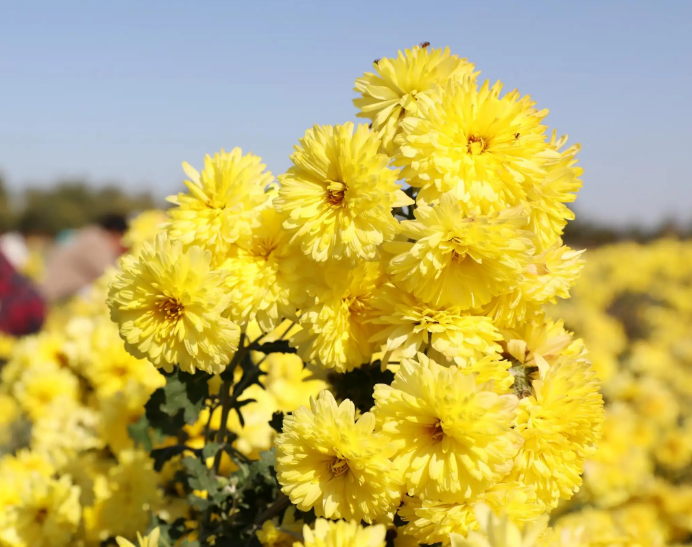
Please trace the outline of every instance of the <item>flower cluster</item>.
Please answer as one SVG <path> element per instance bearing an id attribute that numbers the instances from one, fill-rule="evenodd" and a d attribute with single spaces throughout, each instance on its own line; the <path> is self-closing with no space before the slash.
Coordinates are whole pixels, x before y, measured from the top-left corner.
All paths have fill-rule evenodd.
<path id="1" fill-rule="evenodd" d="M 472 63 L 426 43 L 374 62 L 374 70 L 356 81 L 358 116 L 370 119 L 370 125 L 315 126 L 307 130 L 291 156 L 292 165 L 276 182 L 257 156 L 235 149 L 206 157 L 201 172 L 184 163 L 187 191 L 174 197 L 164 219 L 153 213 L 136 226 L 152 236 L 130 235 L 132 250 L 108 278 L 107 310 L 114 324 L 106 324 L 104 307 L 93 303 L 37 338 L 19 344 L 3 374 L 4 392 L 34 424 L 28 461 L 45 456 L 50 467 L 18 476 L 29 496 L 4 501 L 9 516 L 0 521 L 0 539 L 21 546 L 49 540 L 48 530 L 58 526 L 63 534 L 49 539 L 59 547 L 77 539 L 92 544 L 118 535 L 122 546 L 147 527 L 150 514 L 161 527 L 138 541 L 149 546 L 162 535 L 211 545 L 225 537 L 278 545 L 383 547 L 387 536 L 404 545 L 486 541 L 499 546 L 479 511 L 501 512 L 514 537 L 535 538 L 533 523 L 579 490 L 585 460 L 594 454 L 604 413 L 599 384 L 581 341 L 545 314 L 544 306 L 566 298 L 582 267 L 581 253 L 564 246 L 561 237 L 580 183 L 576 152 L 542 125 L 548 111 L 536 109 L 530 97 L 479 82 Z M 38 365 L 38 350 L 27 343 L 62 352 L 51 366 Z M 45 489 L 31 487 L 35 472 L 43 472 Z M 65 420 L 72 420 L 68 440 L 58 438 Z M 21 524 L 33 517 L 33 529 Z"/>

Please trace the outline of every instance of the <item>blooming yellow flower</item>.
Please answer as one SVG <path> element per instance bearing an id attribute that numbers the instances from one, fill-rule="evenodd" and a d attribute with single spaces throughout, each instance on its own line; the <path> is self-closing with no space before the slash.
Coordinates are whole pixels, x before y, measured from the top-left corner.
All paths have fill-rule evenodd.
<path id="1" fill-rule="evenodd" d="M 403 507 L 399 510 L 399 514 L 408 524 L 401 529 L 403 533 L 414 537 L 422 544 L 442 543 L 444 545 L 450 545 L 450 533 L 456 533 L 466 536 L 471 531 L 480 528 L 474 510 L 478 503 L 486 503 L 494 512 L 506 514 L 511 522 L 518 524 L 534 521 L 544 513 L 544 507 L 536 501 L 535 489 L 515 482 L 497 484 L 472 501 L 460 503 L 446 503 L 409 497 L 405 498 Z"/>
<path id="2" fill-rule="evenodd" d="M 412 186 L 420 188 L 419 198 L 427 203 L 435 202 L 445 192 L 452 192 L 464 205 L 465 212 L 485 213 L 517 205 L 527 197 L 524 182 L 531 176 L 544 176 L 543 165 L 551 158 L 559 159 L 559 153 L 550 147 L 545 137 L 545 126 L 540 125 L 548 110 L 536 111 L 529 96 L 521 97 L 517 90 L 500 97 L 502 86 L 499 82 L 491 88 L 487 81 L 479 88 L 473 80 L 467 79 L 460 81 L 451 81 L 418 103 L 418 113 L 407 117 L 401 123 L 400 152 L 395 159 L 395 165 L 402 168 L 402 176 Z"/>
<path id="3" fill-rule="evenodd" d="M 548 519 L 547 515 L 537 520 L 532 524 L 521 529 L 510 521 L 507 515 L 497 516 L 487 505 L 479 504 L 475 509 L 476 516 L 482 531 L 472 531 L 466 538 L 457 533 L 451 534 L 450 539 L 452 547 L 535 547 L 544 546 L 543 535 L 546 530 Z"/>
<path id="4" fill-rule="evenodd" d="M 127 350 L 137 358 L 147 358 L 155 365 L 171 372 L 176 364 L 184 371 L 193 372 L 197 369 L 212 373 L 223 371 L 237 348 L 239 329 L 233 322 L 222 316 L 230 303 L 230 296 L 221 285 L 226 273 L 210 269 L 211 255 L 195 245 L 185 250 L 180 242 L 170 240 L 161 233 L 153 246 L 145 243 L 143 251 L 136 257 L 124 256 L 121 263 L 122 271 L 110 287 L 108 302 L 112 318 L 118 325 Z"/>
<path id="5" fill-rule="evenodd" d="M 304 361 L 341 372 L 350 371 L 370 361 L 375 347 L 371 339 L 378 328 L 371 322 L 374 312 L 372 299 L 374 292 L 385 279 L 380 262 L 362 262 L 356 267 L 346 271 L 335 264 L 328 264 L 323 271 L 316 271 L 314 285 L 308 289 L 314 299 L 313 304 L 304 308 L 301 312 L 299 319 L 300 330 L 291 337 L 290 341 Z"/>
<path id="6" fill-rule="evenodd" d="M 387 437 L 375 431 L 375 417 L 370 413 L 365 413 L 356 421 L 354 404 L 347 399 L 338 406 L 330 391 L 323 391 L 317 399 L 311 399 L 310 408 L 301 407 L 284 419 L 283 432 L 275 439 L 277 477 L 283 491 L 300 510 L 306 511 L 313 507 L 317 516 L 371 521 L 397 507 L 400 501 L 402 486 L 389 458 L 395 450 Z"/>
<path id="7" fill-rule="evenodd" d="M 158 547 L 159 543 L 160 533 L 159 527 L 157 527 L 152 530 L 150 534 L 146 536 L 142 536 L 138 531 L 137 533 L 138 547 Z M 117 544 L 121 547 L 137 547 L 132 543 L 122 536 L 118 536 L 116 539 Z"/>
<path id="8" fill-rule="evenodd" d="M 57 367 L 51 364 L 39 364 L 27 369 L 13 386 L 13 394 L 24 411 L 34 420 L 41 418 L 46 415 L 48 406 L 56 399 L 60 398 L 75 405 L 80 395 L 78 378 L 68 369 Z"/>
<path id="9" fill-rule="evenodd" d="M 80 372 L 90 381 L 99 397 L 108 397 L 124 389 L 132 381 L 147 387 L 149 392 L 153 392 L 157 388 L 165 385 L 165 378 L 151 363 L 144 359 L 137 359 L 126 350 L 123 341 L 120 337 L 117 326 L 107 317 L 100 317 L 90 321 L 92 329 L 90 333 L 85 334 L 83 352 L 79 365 Z"/>
<path id="10" fill-rule="evenodd" d="M 588 361 L 561 355 L 546 372 L 540 371 L 540 378 L 532 382 L 529 395 L 523 397 L 520 402 L 516 428 L 525 441 L 516 458 L 510 478 L 536 487 L 538 499 L 551 508 L 556 506 L 560 498 L 569 499 L 580 487 L 584 460 L 595 452 L 603 418 L 603 400 L 599 390 L 600 385 Z"/>
<path id="11" fill-rule="evenodd" d="M 126 450 L 118 453 L 118 464 L 110 468 L 106 474 L 97 476 L 94 483 L 95 504 L 89 508 L 89 519 L 96 523 L 94 528 L 98 533 L 98 539 L 103 540 L 111 536 L 134 537 L 138 531 L 147 528 L 150 518 L 146 510 L 155 511 L 162 505 L 161 493 L 158 487 L 159 476 L 153 469 L 153 464 L 147 453 L 140 451 Z"/>
<path id="12" fill-rule="evenodd" d="M 128 230 L 123 237 L 123 244 L 127 247 L 129 252 L 133 254 L 137 254 L 141 251 L 143 242 L 153 242 L 159 232 L 164 230 L 168 217 L 164 211 L 154 209 L 143 212 L 139 214 L 129 222 Z"/>
<path id="13" fill-rule="evenodd" d="M 499 351 L 500 347 L 496 342 L 502 338 L 490 318 L 485 316 L 474 316 L 462 311 L 457 307 L 436 307 L 422 302 L 413 295 L 389 283 L 375 292 L 373 303 L 374 310 L 372 323 L 379 326 L 371 341 L 380 344 L 385 354 L 383 361 L 398 361 L 402 358 L 414 358 L 418 352 L 427 352 L 428 348 L 436 352 L 440 363 L 453 362 L 462 366 L 472 360 L 476 360 Z"/>
<path id="14" fill-rule="evenodd" d="M 265 189 L 273 180 L 271 173 L 265 171 L 265 165 L 261 163 L 261 158 L 250 153 L 243 155 L 241 148 L 234 148 L 229 154 L 223 150 L 213 156 L 206 155 L 203 170 L 201 174 L 187 163 L 183 163 L 183 168 L 190 180 L 185 182 L 190 193 L 169 197 L 168 201 L 178 206 L 170 211 L 171 221 L 168 228 L 171 238 L 182 241 L 186 245 L 194 244 L 210 250 L 214 261 L 223 260 L 230 245 L 245 237 L 249 237 L 253 226 L 257 224 L 256 209 L 266 204 L 268 197 L 265 193 Z"/>
<path id="15" fill-rule="evenodd" d="M 544 176 L 533 179 L 533 184 L 527 186 L 527 200 L 531 209 L 529 229 L 535 234 L 535 242 L 539 251 L 552 247 L 563 232 L 565 226 L 569 220 L 574 220 L 574 213 L 564 204 L 572 202 L 576 199 L 576 193 L 582 187 L 582 182 L 578 177 L 583 173 L 583 169 L 576 166 L 577 161 L 575 157 L 581 148 L 579 144 L 574 145 L 565 150 L 561 150 L 568 140 L 566 135 L 557 140 L 554 130 L 548 144 L 551 151 L 557 152 L 558 157 L 553 156 L 543 164 Z"/>
<path id="16" fill-rule="evenodd" d="M 352 123 L 334 126 L 316 126 L 306 132 L 291 158 L 294 164 L 286 174 L 280 176 L 281 188 L 274 204 L 277 210 L 288 217 L 283 226 L 292 233 L 292 241 L 298 242 L 305 254 L 320 262 L 330 259 L 355 264 L 360 260 L 372 261 L 378 259 L 380 243 L 393 239 L 398 230 L 398 222 L 391 213 L 392 208 L 405 205 L 411 202 L 396 183 L 398 173 L 388 167 L 390 157 L 377 151 L 381 141 L 366 126 L 360 125 L 355 131 Z"/>
<path id="17" fill-rule="evenodd" d="M 102 396 L 99 400 L 100 414 L 99 432 L 101 437 L 113 453 L 117 454 L 123 450 L 133 448 L 134 444 L 129 435 L 128 426 L 134 424 L 144 413 L 144 406 L 154 390 L 131 379 L 121 390 L 106 396 Z M 147 362 L 146 365 L 152 366 Z"/>
<path id="18" fill-rule="evenodd" d="M 283 412 L 292 412 L 300 406 L 308 406 L 311 397 L 317 397 L 321 391 L 327 387 L 326 383 L 322 380 L 313 376 L 310 370 L 304 366 L 302 359 L 295 354 L 274 353 L 266 356 L 259 366 L 266 374 L 261 381 L 267 392 L 273 396 L 276 404 L 276 409 Z"/>
<path id="19" fill-rule="evenodd" d="M 513 209 L 491 216 L 465 216 L 458 201 L 447 193 L 435 207 L 420 205 L 415 212 L 416 220 L 402 222 L 402 233 L 413 242 L 393 242 L 388 247 L 394 255 L 387 269 L 395 282 L 411 292 L 423 301 L 438 306 L 456 306 L 462 309 L 476 308 L 489 302 L 493 296 L 510 291 L 521 282 L 524 268 L 531 258 L 532 247 L 526 232 L 520 228 L 527 221 L 520 209 Z"/>
<path id="20" fill-rule="evenodd" d="M 543 306 L 548 303 L 556 303 L 557 298 L 566 299 L 570 297 L 569 291 L 575 283 L 585 262 L 581 257 L 583 251 L 575 251 L 566 246 L 562 245 L 562 241 L 558 238 L 554 246 L 532 256 L 531 261 L 524 267 L 523 276 L 520 283 L 511 291 L 493 298 L 490 303 L 483 307 L 483 312 L 494 319 L 496 325 L 506 327 L 535 320 L 542 312 Z"/>
<path id="21" fill-rule="evenodd" d="M 397 150 L 393 139 L 400 131 L 401 120 L 407 116 L 418 113 L 418 101 L 427 96 L 439 85 L 443 85 L 452 80 L 475 79 L 474 65 L 463 58 L 450 54 L 449 48 L 435 49 L 422 45 L 398 52 L 397 58 L 382 58 L 373 62 L 374 73 L 366 73 L 355 82 L 355 90 L 362 96 L 353 100 L 354 104 L 360 111 L 357 116 L 372 120 L 372 127 L 379 135 L 387 152 L 391 155 Z"/>
<path id="22" fill-rule="evenodd" d="M 295 508 L 291 506 L 286 511 L 279 526 L 278 519 L 269 520 L 265 521 L 261 529 L 256 532 L 257 538 L 263 547 L 293 547 L 300 535 L 303 527 L 302 521 L 296 521 L 295 516 Z"/>
<path id="23" fill-rule="evenodd" d="M 303 542 L 295 542 L 293 547 L 385 547 L 386 527 L 381 524 L 363 527 L 357 520 L 348 522 L 341 520 L 335 522 L 323 519 L 316 519 L 313 530 L 306 524 L 303 529 Z"/>
<path id="24" fill-rule="evenodd" d="M 289 244 L 289 235 L 283 228 L 284 217 L 280 215 L 272 208 L 267 208 L 258 213 L 260 223 L 252 229 L 251 235 L 231 247 L 227 258 L 220 268 L 229 272 L 224 283 L 231 295 L 229 311 L 231 319 L 242 327 L 255 319 L 264 332 L 269 332 L 278 326 L 284 318 L 295 319 L 297 306 L 302 295 L 301 278 L 301 269 L 304 265 L 304 257 L 299 249 Z"/>
<path id="25" fill-rule="evenodd" d="M 21 500 L 15 505 L 10 507 L 0 518 L 0 544 L 21 547 L 63 547 L 71 545 L 78 529 L 81 513 L 79 501 L 79 488 L 73 485 L 69 476 L 64 476 L 59 479 L 48 478 L 34 473 L 21 485 Z"/>
<path id="26" fill-rule="evenodd" d="M 493 390 L 493 383 L 477 385 L 476 375 L 454 366 L 446 368 L 420 354 L 417 361 L 404 359 L 391 385 L 376 384 L 374 394 L 376 415 L 384 433 L 388 434 L 397 445 L 398 449 L 394 462 L 403 472 L 407 482 L 408 493 L 422 498 L 450 502 L 460 502 L 478 495 L 498 481 L 511 469 L 512 461 L 522 443 L 521 436 L 512 428 L 516 414 L 517 398 L 513 395 L 500 395 Z"/>
<path id="27" fill-rule="evenodd" d="M 0 494 L 0 515 L 5 514 L 8 508 L 21 502 L 24 487 L 35 475 L 47 479 L 55 473 L 55 467 L 46 454 L 35 450 L 21 449 L 14 455 L 7 454 L 0 457 Z"/>

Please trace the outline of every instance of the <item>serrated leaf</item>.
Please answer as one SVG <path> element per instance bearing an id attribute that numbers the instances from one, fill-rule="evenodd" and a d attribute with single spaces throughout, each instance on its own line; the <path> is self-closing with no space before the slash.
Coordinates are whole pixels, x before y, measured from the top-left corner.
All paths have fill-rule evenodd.
<path id="1" fill-rule="evenodd" d="M 222 447 L 220 443 L 213 442 L 205 445 L 202 451 L 203 459 L 206 460 L 209 458 L 213 458 Z"/>
<path id="2" fill-rule="evenodd" d="M 202 461 L 192 456 L 188 456 L 181 461 L 188 472 L 188 485 L 193 490 L 207 491 L 209 495 L 213 495 L 218 489 L 218 485 L 215 478 L 212 473 Z"/>
<path id="3" fill-rule="evenodd" d="M 172 446 L 168 446 L 151 450 L 150 455 L 154 462 L 154 468 L 157 472 L 161 471 L 165 463 L 174 457 L 182 453 L 189 448 L 182 444 L 177 444 Z"/>
<path id="4" fill-rule="evenodd" d="M 254 480 L 258 476 L 260 476 L 268 482 L 272 482 L 275 480 L 271 470 L 275 465 L 275 454 L 273 448 L 272 450 L 264 451 L 259 453 L 260 459 L 252 462 L 249 466 L 250 472 L 250 480 Z"/>
<path id="5" fill-rule="evenodd" d="M 194 494 L 189 494 L 187 498 L 189 505 L 200 511 L 204 511 L 210 507 L 212 503 L 207 499 L 198 496 Z"/>
<path id="6" fill-rule="evenodd" d="M 195 422 L 201 410 L 204 406 L 208 393 L 208 375 L 201 373 L 192 375 L 177 369 L 174 373 L 167 377 L 167 382 L 164 388 L 165 400 L 160 408 L 165 413 L 170 416 L 176 416 L 181 410 L 183 413 L 183 419 L 185 423 L 190 424 Z"/>

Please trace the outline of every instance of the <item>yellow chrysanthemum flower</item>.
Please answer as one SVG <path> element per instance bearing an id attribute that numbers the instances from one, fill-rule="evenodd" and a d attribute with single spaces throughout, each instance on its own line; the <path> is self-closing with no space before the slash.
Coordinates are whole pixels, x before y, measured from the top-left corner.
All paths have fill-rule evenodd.
<path id="1" fill-rule="evenodd" d="M 251 228 L 257 224 L 256 209 L 266 204 L 267 200 L 265 189 L 273 180 L 271 173 L 266 171 L 261 158 L 250 153 L 243 155 L 241 148 L 234 148 L 229 154 L 223 150 L 213 156 L 206 155 L 203 170 L 201 174 L 187 163 L 183 163 L 183 168 L 190 180 L 185 182 L 190 194 L 180 193 L 176 196 L 169 197 L 168 201 L 178 206 L 170 210 L 171 221 L 168 228 L 171 238 L 182 241 L 186 245 L 197 245 L 210 250 L 214 261 L 218 258 L 223 260 L 230 245 L 251 234 Z"/>
<path id="2" fill-rule="evenodd" d="M 521 282 L 511 291 L 493 298 L 490 303 L 483 307 L 483 312 L 491 317 L 498 326 L 509 327 L 534 320 L 542 311 L 544 304 L 555 303 L 557 298 L 566 299 L 570 297 L 570 290 L 575 283 L 584 265 L 584 261 L 581 256 L 584 251 L 575 251 L 563 245 L 561 240 L 557 238 L 555 246 L 531 257 L 531 262 L 525 266 Z"/>
<path id="3" fill-rule="evenodd" d="M 428 348 L 435 352 L 439 363 L 452 362 L 463 366 L 469 361 L 476 360 L 499 351 L 500 347 L 497 343 L 501 336 L 489 317 L 468 315 L 457 307 L 436 307 L 422 302 L 414 296 L 389 283 L 380 288 L 373 299 L 374 310 L 372 323 L 378 326 L 378 330 L 370 340 L 380 344 L 385 354 L 382 362 L 399 361 L 403 358 L 414 358 L 418 352 L 427 352 Z"/>
<path id="4" fill-rule="evenodd" d="M 60 398 L 76 406 L 80 393 L 79 382 L 76 376 L 67 368 L 60 368 L 51 364 L 39 364 L 27 369 L 13 386 L 12 393 L 24 411 L 35 421 L 45 416 L 50 405 L 55 399 Z"/>
<path id="5" fill-rule="evenodd" d="M 380 142 L 376 135 L 362 124 L 354 131 L 354 124 L 349 122 L 343 125 L 331 126 L 316 126 L 308 130 L 291 156 L 294 165 L 285 174 L 280 176 L 281 188 L 274 204 L 278 211 L 287 216 L 284 226 L 292 235 L 292 241 L 298 242 L 305 254 L 320 262 L 331 259 L 355 264 L 360 260 L 374 261 L 379 257 L 381 242 L 392 240 L 398 230 L 398 222 L 391 213 L 392 208 L 412 203 L 396 183 L 398 172 L 389 168 L 389 157 L 378 152 Z"/>
<path id="6" fill-rule="evenodd" d="M 289 244 L 289 236 L 282 226 L 285 218 L 270 207 L 258 213 L 260 222 L 252 231 L 250 236 L 232 246 L 226 259 L 221 268 L 229 273 L 225 280 L 225 285 L 230 292 L 231 298 L 229 310 L 230 318 L 243 328 L 250 321 L 256 320 L 264 332 L 270 332 L 279 325 L 284 318 L 295 318 L 297 305 L 302 294 L 300 282 L 304 258 L 299 249 Z"/>
<path id="7" fill-rule="evenodd" d="M 532 382 L 531 395 L 525 396 L 520 400 L 516 429 L 523 436 L 524 444 L 515 460 L 510 478 L 536 487 L 538 499 L 550 508 L 555 507 L 560 498 L 569 499 L 579 488 L 585 458 L 596 452 L 595 442 L 599 439 L 603 415 L 603 400 L 599 390 L 600 385 L 588 361 L 563 356 L 557 359 L 546 372 L 541 371 L 540 378 Z"/>
<path id="8" fill-rule="evenodd" d="M 377 384 L 374 391 L 375 413 L 383 431 L 397 444 L 398 450 L 394 461 L 404 474 L 409 495 L 448 502 L 460 502 L 476 496 L 500 480 L 511 468 L 513 459 L 522 444 L 521 436 L 512 428 L 516 414 L 517 398 L 513 395 L 500 395 L 493 390 L 493 383 L 477 385 L 476 375 L 455 366 L 446 368 L 420 354 L 417 361 L 404 360 L 391 385 Z"/>
<path id="9" fill-rule="evenodd" d="M 128 426 L 137 422 L 144 413 L 144 406 L 154 390 L 131 379 L 118 391 L 99 398 L 100 415 L 99 431 L 101 437 L 113 453 L 117 454 L 123 450 L 134 448 L 134 443 L 128 432 Z M 144 365 L 151 366 L 148 362 Z"/>
<path id="10" fill-rule="evenodd" d="M 81 515 L 81 508 L 79 502 L 80 489 L 73 485 L 69 476 L 64 476 L 59 479 L 55 479 L 33 474 L 21 486 L 20 502 L 9 508 L 0 518 L 0 544 L 15 547 L 64 547 L 72 544 L 78 529 Z"/>
<path id="11" fill-rule="evenodd" d="M 168 218 L 165 211 L 155 209 L 142 212 L 129 222 L 128 230 L 123 237 L 123 243 L 128 249 L 128 253 L 137 254 L 141 251 L 144 242 L 153 242 L 160 231 L 164 230 Z"/>
<path id="12" fill-rule="evenodd" d="M 159 543 L 160 533 L 160 528 L 156 527 L 151 531 L 149 535 L 143 536 L 137 531 L 137 546 L 121 536 L 116 537 L 116 541 L 119 547 L 158 547 Z"/>
<path id="13" fill-rule="evenodd" d="M 118 454 L 118 464 L 110 468 L 106 474 L 95 477 L 94 485 L 95 503 L 84 516 L 94 523 L 93 527 L 98 533 L 98 539 L 102 541 L 111 536 L 134 537 L 139 530 L 146 529 L 151 518 L 145 508 L 152 512 L 158 510 L 162 503 L 161 493 L 158 488 L 159 476 L 153 469 L 153 463 L 148 454 L 142 451 L 125 450 Z"/>
<path id="14" fill-rule="evenodd" d="M 481 527 L 481 531 L 471 531 L 467 538 L 457 533 L 452 533 L 450 539 L 452 547 L 545 547 L 543 539 L 548 521 L 547 515 L 537 520 L 529 526 L 524 526 L 523 529 L 512 523 L 506 515 L 496 516 L 488 505 L 480 504 L 475 508 L 476 517 Z"/>
<path id="15" fill-rule="evenodd" d="M 294 543 L 294 547 L 385 547 L 386 527 L 382 524 L 363 527 L 357 520 L 348 522 L 341 520 L 335 522 L 323 519 L 316 519 L 313 530 L 306 524 L 303 529 L 303 541 Z"/>
<path id="16" fill-rule="evenodd" d="M 401 497 L 402 485 L 389 457 L 393 455 L 394 447 L 386 436 L 375 432 L 375 417 L 370 413 L 365 413 L 356 421 L 354 404 L 347 399 L 338 406 L 330 391 L 323 391 L 317 399 L 311 399 L 310 408 L 301 407 L 284 419 L 283 432 L 275 439 L 277 477 L 283 491 L 300 510 L 306 511 L 313 507 L 317 516 L 372 521 L 397 507 Z"/>
<path id="17" fill-rule="evenodd" d="M 450 54 L 449 48 L 441 49 L 432 49 L 427 44 L 398 52 L 397 58 L 382 58 L 373 62 L 374 73 L 366 73 L 355 82 L 355 90 L 362 96 L 353 100 L 354 105 L 361 111 L 356 116 L 372 120 L 372 127 L 381 139 L 384 147 L 390 155 L 396 152 L 394 138 L 400 131 L 401 121 L 408 115 L 417 114 L 419 100 L 431 94 L 438 85 L 443 85 L 452 80 L 475 79 L 474 65 L 463 58 Z"/>
<path id="18" fill-rule="evenodd" d="M 79 361 L 79 370 L 93 385 L 99 397 L 108 397 L 122 390 L 132 381 L 147 387 L 151 393 L 157 388 L 165 385 L 165 379 L 159 371 L 147 360 L 134 358 L 125 348 L 123 341 L 120 337 L 117 326 L 107 317 L 100 317 L 90 322 L 92 329 L 90 333 L 85 332 L 83 354 Z"/>
<path id="19" fill-rule="evenodd" d="M 261 381 L 267 392 L 273 396 L 278 410 L 284 412 L 292 412 L 300 406 L 308 406 L 311 397 L 317 397 L 321 391 L 327 387 L 326 383 L 322 380 L 313 376 L 310 370 L 304 364 L 301 358 L 294 354 L 274 353 L 266 356 L 262 361 L 260 367 L 266 374 Z"/>
<path id="20" fill-rule="evenodd" d="M 136 257 L 126 256 L 121 260 L 122 271 L 111 285 L 108 300 L 112 318 L 118 325 L 127 350 L 137 358 L 147 358 L 156 366 L 171 372 L 175 364 L 188 373 L 198 369 L 211 373 L 219 373 L 224 369 L 237 349 L 239 329 L 233 322 L 222 316 L 230 304 L 230 296 L 221 285 L 227 273 L 210 270 L 211 254 L 196 246 L 184 250 L 180 242 L 170 240 L 161 233 L 153 246 L 145 243 L 143 251 Z"/>
<path id="21" fill-rule="evenodd" d="M 300 535 L 303 527 L 302 521 L 296 521 L 295 516 L 295 508 L 291 506 L 286 511 L 279 525 L 278 519 L 269 520 L 265 521 L 261 529 L 256 532 L 257 538 L 263 547 L 293 547 Z"/>
<path id="22" fill-rule="evenodd" d="M 324 270 L 315 272 L 314 285 L 308 289 L 314 299 L 314 304 L 305 307 L 301 312 L 299 319 L 300 330 L 293 335 L 290 340 L 291 345 L 297 348 L 299 354 L 305 362 L 312 363 L 341 372 L 350 371 L 370 361 L 375 347 L 371 339 L 378 328 L 371 322 L 374 312 L 372 300 L 374 292 L 384 280 L 381 264 L 376 262 L 362 262 L 356 267 L 346 271 L 335 264 L 328 264 Z"/>
<path id="23" fill-rule="evenodd" d="M 470 531 L 479 529 L 479 525 L 473 509 L 479 503 L 486 503 L 493 511 L 506 514 L 511 522 L 518 524 L 534 521 L 544 513 L 544 507 L 536 501 L 535 489 L 515 482 L 497 484 L 472 501 L 455 504 L 408 497 L 398 514 L 409 523 L 402 528 L 402 532 L 413 537 L 422 544 L 431 544 L 439 543 L 450 545 L 450 533 L 456 533 L 466 536 Z"/>
<path id="24" fill-rule="evenodd" d="M 521 282 L 524 268 L 531 259 L 532 247 L 526 232 L 520 228 L 527 221 L 520 208 L 508 210 L 492 216 L 466 216 L 458 202 L 449 194 L 445 194 L 437 206 L 419 206 L 415 212 L 416 220 L 402 222 L 402 233 L 413 242 L 396 242 L 389 244 L 389 249 L 394 255 L 387 269 L 395 282 L 411 292 L 423 301 L 438 306 L 456 306 L 462 309 L 476 308 L 489 302 L 493 296 L 508 292 Z"/>
<path id="25" fill-rule="evenodd" d="M 79 454 L 85 451 L 102 448 L 103 444 L 97 434 L 99 415 L 92 409 L 76 404 L 71 400 L 60 397 L 52 401 L 46 408 L 45 415 L 33 423 L 31 434 L 31 446 L 32 450 L 45 454 L 54 465 L 59 468 L 64 466 L 72 460 Z"/>
<path id="26" fill-rule="evenodd" d="M 53 475 L 56 470 L 54 464 L 45 453 L 34 450 L 21 449 L 14 455 L 6 454 L 0 457 L 0 495 L 0 515 L 5 514 L 10 506 L 18 505 L 21 501 L 24 487 L 35 475 L 47 479 Z"/>
<path id="27" fill-rule="evenodd" d="M 470 78 L 462 81 L 452 81 L 418 103 L 418 113 L 405 118 L 401 123 L 403 132 L 399 138 L 400 150 L 394 161 L 395 166 L 402 167 L 402 176 L 412 186 L 420 188 L 418 199 L 430 203 L 439 199 L 442 194 L 452 192 L 464 205 L 465 212 L 486 213 L 517 205 L 526 199 L 527 193 L 523 183 L 530 175 L 544 176 L 543 164 L 560 155 L 546 143 L 545 128 L 541 123 L 548 110 L 536 111 L 529 96 L 521 97 L 517 90 L 500 97 L 502 86 L 499 82 L 491 88 L 487 81 L 479 88 Z"/>
<path id="28" fill-rule="evenodd" d="M 535 235 L 535 242 L 538 250 L 542 251 L 553 246 L 561 235 L 567 222 L 575 218 L 574 213 L 564 204 L 572 202 L 576 199 L 576 194 L 582 186 L 582 182 L 579 178 L 583 172 L 582 168 L 576 166 L 577 161 L 575 157 L 581 148 L 579 144 L 574 145 L 565 150 L 561 150 L 568 140 L 566 135 L 557 140 L 554 130 L 549 143 L 549 149 L 558 153 L 558 157 L 553 156 L 542 165 L 546 175 L 532 180 L 533 184 L 525 185 L 527 189 L 527 198 L 531 211 L 529 228 Z"/>

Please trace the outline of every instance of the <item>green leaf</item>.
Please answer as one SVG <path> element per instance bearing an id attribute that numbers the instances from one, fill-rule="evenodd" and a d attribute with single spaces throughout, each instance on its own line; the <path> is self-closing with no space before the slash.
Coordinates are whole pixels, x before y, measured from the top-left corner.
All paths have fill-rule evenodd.
<path id="1" fill-rule="evenodd" d="M 275 456 L 274 449 L 265 451 L 259 453 L 260 459 L 253 462 L 249 465 L 250 475 L 250 480 L 254 481 L 258 477 L 262 477 L 267 482 L 274 482 L 275 480 L 274 474 L 272 473 L 272 469 L 275 465 Z"/>
<path id="2" fill-rule="evenodd" d="M 188 484 L 190 488 L 194 490 L 207 491 L 209 497 L 218 491 L 218 484 L 210 469 L 200 460 L 192 456 L 188 456 L 181 461 L 188 472 Z"/>
<path id="3" fill-rule="evenodd" d="M 207 383 L 209 376 L 203 373 L 195 374 L 190 374 L 177 369 L 174 373 L 167 377 L 167 382 L 164 388 L 165 397 L 165 401 L 160 407 L 163 412 L 170 416 L 175 416 L 181 411 L 183 411 L 183 418 L 185 423 L 190 424 L 194 423 L 203 407 L 208 396 L 208 385 Z"/>
<path id="4" fill-rule="evenodd" d="M 213 442 L 205 445 L 202 451 L 203 458 L 205 461 L 209 458 L 213 458 L 222 447 L 220 443 Z"/>
<path id="5" fill-rule="evenodd" d="M 157 472 L 161 471 L 165 463 L 174 457 L 184 452 L 188 447 L 183 444 L 177 444 L 172 446 L 168 446 L 151 450 L 150 455 L 154 462 L 154 468 Z"/>

